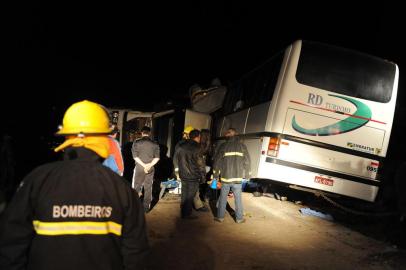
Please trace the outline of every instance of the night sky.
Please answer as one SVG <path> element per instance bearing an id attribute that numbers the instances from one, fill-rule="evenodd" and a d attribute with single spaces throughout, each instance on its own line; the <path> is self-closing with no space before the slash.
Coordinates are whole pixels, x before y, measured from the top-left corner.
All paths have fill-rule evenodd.
<path id="1" fill-rule="evenodd" d="M 400 68 L 400 92 L 402 91 L 402 65 L 404 58 L 403 26 L 406 22 L 398 4 L 391 5 L 389 1 L 374 3 L 370 1 L 355 5 L 344 1 L 326 1 L 322 3 L 298 3 L 290 2 L 276 4 L 273 0 L 266 4 L 256 4 L 251 1 L 191 1 L 182 4 L 177 1 L 134 1 L 123 3 L 114 2 L 60 1 L 39 2 L 31 1 L 24 2 L 10 1 L 5 7 L 4 44 L 5 68 L 3 83 L 2 114 L 6 116 L 6 125 L 17 131 L 26 126 L 34 128 L 41 122 L 41 132 L 48 133 L 55 130 L 63 112 L 71 103 L 85 99 L 90 99 L 110 107 L 126 107 L 142 110 L 152 110 L 154 104 L 186 96 L 189 87 L 195 83 L 206 85 L 217 76 L 224 82 L 230 82 L 256 66 L 297 39 L 304 39 L 323 42 L 358 50 L 396 62 Z M 406 105 L 406 99 L 401 92 L 400 103 Z M 4 90 L 9 94 L 9 98 L 4 98 Z"/>

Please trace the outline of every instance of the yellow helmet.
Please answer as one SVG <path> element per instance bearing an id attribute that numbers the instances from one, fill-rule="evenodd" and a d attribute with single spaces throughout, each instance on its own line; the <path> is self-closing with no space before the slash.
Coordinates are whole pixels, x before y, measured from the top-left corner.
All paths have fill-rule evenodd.
<path id="1" fill-rule="evenodd" d="M 109 124 L 109 117 L 107 111 L 100 105 L 96 103 L 89 101 L 85 100 L 80 102 L 75 103 L 68 108 L 64 115 L 63 124 L 59 131 L 55 134 L 60 135 L 65 135 L 88 134 L 109 134 L 112 130 Z"/>
<path id="2" fill-rule="evenodd" d="M 195 129 L 190 125 L 186 126 L 184 129 L 184 133 L 188 134 L 193 130 Z"/>

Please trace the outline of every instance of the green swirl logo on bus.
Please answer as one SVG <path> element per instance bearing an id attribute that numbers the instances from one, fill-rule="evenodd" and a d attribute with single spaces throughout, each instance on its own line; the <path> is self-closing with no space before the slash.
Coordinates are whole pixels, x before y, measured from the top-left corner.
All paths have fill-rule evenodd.
<path id="1" fill-rule="evenodd" d="M 351 115 L 344 113 L 340 111 L 328 110 L 341 114 L 348 115 L 350 116 L 333 124 L 318 128 L 314 129 L 307 129 L 299 125 L 296 121 L 295 115 L 292 120 L 292 126 L 294 130 L 298 132 L 306 135 L 317 136 L 327 136 L 340 134 L 352 131 L 359 128 L 363 126 L 371 120 L 372 113 L 369 107 L 365 104 L 357 100 L 347 97 L 329 94 L 330 96 L 345 100 L 351 103 L 356 106 L 356 111 Z M 325 110 L 327 109 L 321 108 L 319 108 Z"/>

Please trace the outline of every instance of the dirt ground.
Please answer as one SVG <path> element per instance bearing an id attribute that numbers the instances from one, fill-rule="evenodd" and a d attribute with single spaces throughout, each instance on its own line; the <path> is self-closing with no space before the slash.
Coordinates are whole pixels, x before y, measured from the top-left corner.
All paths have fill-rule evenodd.
<path id="1" fill-rule="evenodd" d="M 226 220 L 222 223 L 213 222 L 213 212 L 195 212 L 200 217 L 195 220 L 184 220 L 180 218 L 179 196 L 168 194 L 162 199 L 158 203 L 146 217 L 150 242 L 152 249 L 149 269 L 186 269 L 190 270 L 209 269 L 272 269 L 284 270 L 327 269 L 331 270 L 338 269 L 406 269 L 406 252 L 398 249 L 391 244 L 374 239 L 350 228 L 333 221 L 329 221 L 313 216 L 302 215 L 298 210 L 305 206 L 286 201 L 282 201 L 266 197 L 255 197 L 250 193 L 243 193 L 243 200 L 246 223 L 242 224 L 236 224 L 230 215 L 226 214 Z M 228 199 L 233 208 L 233 199 Z"/>

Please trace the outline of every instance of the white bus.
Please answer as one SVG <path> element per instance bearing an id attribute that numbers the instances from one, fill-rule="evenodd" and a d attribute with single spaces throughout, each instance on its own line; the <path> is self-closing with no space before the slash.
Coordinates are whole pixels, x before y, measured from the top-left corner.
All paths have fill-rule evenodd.
<path id="1" fill-rule="evenodd" d="M 314 42 L 296 41 L 286 49 L 235 82 L 226 94 L 221 115 L 216 117 L 216 136 L 221 138 L 227 128 L 232 127 L 236 129 L 249 149 L 252 165 L 252 178 L 268 179 L 293 186 L 325 191 L 373 202 L 380 186 L 380 177 L 379 170 L 386 155 L 390 137 L 396 101 L 399 72 L 396 64 L 373 56 L 351 50 Z"/>

